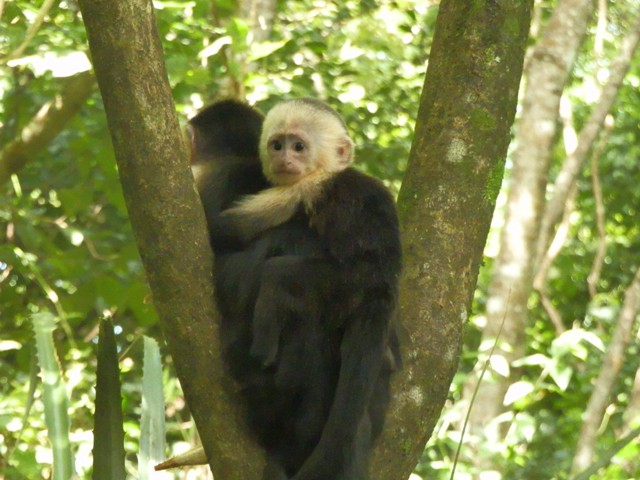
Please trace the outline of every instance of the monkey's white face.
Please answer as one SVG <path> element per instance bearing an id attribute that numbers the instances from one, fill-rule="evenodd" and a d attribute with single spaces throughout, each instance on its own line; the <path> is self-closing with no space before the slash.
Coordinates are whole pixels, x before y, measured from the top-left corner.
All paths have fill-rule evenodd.
<path id="1" fill-rule="evenodd" d="M 311 145 L 305 132 L 301 131 L 294 132 L 290 132 L 276 133 L 270 136 L 267 141 L 267 145 L 268 165 L 265 165 L 267 171 L 265 172 L 272 182 L 278 185 L 289 185 L 297 182 L 317 169 Z"/>
<path id="2" fill-rule="evenodd" d="M 305 102 L 293 100 L 276 105 L 265 117 L 260 143 L 260 155 L 264 173 L 268 180 L 276 185 L 292 185 L 314 173 L 329 173 L 341 171 L 348 167 L 352 161 L 352 144 L 339 117 L 331 112 Z"/>

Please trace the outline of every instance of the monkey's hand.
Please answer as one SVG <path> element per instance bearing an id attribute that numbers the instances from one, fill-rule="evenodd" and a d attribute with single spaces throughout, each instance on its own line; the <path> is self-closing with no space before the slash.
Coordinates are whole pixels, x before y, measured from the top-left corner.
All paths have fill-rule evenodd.
<path id="1" fill-rule="evenodd" d="M 268 455 L 267 458 L 267 464 L 264 471 L 263 470 L 262 480 L 289 480 L 289 478 L 278 460 Z"/>
<path id="2" fill-rule="evenodd" d="M 269 258 L 265 263 L 260 278 L 260 286 L 256 302 L 254 307 L 252 329 L 253 339 L 250 354 L 262 362 L 263 366 L 268 367 L 273 365 L 276 361 L 279 349 L 280 337 L 288 319 L 306 317 L 317 314 L 320 303 L 316 297 L 318 292 L 314 292 L 304 283 L 313 280 L 309 267 L 317 263 L 305 257 L 287 255 Z"/>
<path id="3" fill-rule="evenodd" d="M 279 300 L 277 292 L 273 285 L 263 284 L 260 289 L 254 309 L 252 328 L 253 337 L 250 354 L 261 362 L 264 367 L 272 366 L 275 363 L 279 347 L 280 335 L 283 327 L 284 319 L 277 303 Z"/>
<path id="4" fill-rule="evenodd" d="M 224 212 L 214 215 L 209 215 L 208 220 L 211 240 L 212 244 L 215 249 L 235 251 L 243 250 L 246 246 L 248 241 L 240 227 L 232 216 Z"/>
<path id="5" fill-rule="evenodd" d="M 325 480 L 329 479 L 334 480 L 365 480 L 366 477 L 354 475 L 352 472 L 340 472 L 336 471 L 337 462 L 335 457 L 331 458 L 325 456 L 317 455 L 315 451 L 305 462 L 303 466 L 292 478 L 292 480 Z M 340 460 L 341 465 L 346 461 Z"/>
<path id="6" fill-rule="evenodd" d="M 371 420 L 367 411 L 359 421 L 352 419 L 349 428 L 356 436 L 339 437 L 329 441 L 330 436 L 323 435 L 315 449 L 300 469 L 292 478 L 292 480 L 368 480 L 369 478 L 367 466 L 372 437 Z"/>

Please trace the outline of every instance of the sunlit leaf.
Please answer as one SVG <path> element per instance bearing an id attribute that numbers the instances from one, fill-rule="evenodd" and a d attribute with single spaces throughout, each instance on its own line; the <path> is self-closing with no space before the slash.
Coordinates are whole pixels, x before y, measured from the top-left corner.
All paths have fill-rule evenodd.
<path id="1" fill-rule="evenodd" d="M 18 342 L 11 340 L 0 340 L 0 351 L 16 350 L 22 348 L 22 345 Z"/>
<path id="2" fill-rule="evenodd" d="M 139 480 L 158 480 L 162 478 L 170 478 L 169 473 L 155 473 L 154 466 L 165 460 L 165 417 L 162 370 L 160 351 L 157 343 L 154 339 L 144 336 L 144 352 L 141 425 L 140 450 L 138 461 Z"/>
<path id="3" fill-rule="evenodd" d="M 268 56 L 272 54 L 283 47 L 289 41 L 285 40 L 270 42 L 269 41 L 256 43 L 251 46 L 251 53 L 249 57 L 249 61 L 255 61 Z"/>
<path id="4" fill-rule="evenodd" d="M 510 369 L 509 364 L 505 357 L 499 354 L 495 354 L 491 356 L 490 361 L 491 368 L 497 373 L 505 378 L 509 376 Z"/>
<path id="5" fill-rule="evenodd" d="M 65 385 L 62 379 L 61 371 L 54 345 L 52 334 L 56 326 L 54 316 L 46 311 L 32 316 L 35 333 L 39 364 L 41 371 L 43 390 L 43 399 L 48 435 L 53 451 L 53 475 L 55 479 L 70 479 L 74 472 L 73 458 L 70 445 L 69 434 L 68 399 Z"/>
<path id="6" fill-rule="evenodd" d="M 549 371 L 550 376 L 562 391 L 566 391 L 568 387 L 573 374 L 573 369 L 566 365 L 562 365 L 555 361 Z"/>
<path id="7" fill-rule="evenodd" d="M 504 401 L 504 405 L 510 405 L 532 393 L 535 389 L 534 385 L 527 381 L 518 381 L 510 385 L 505 396 Z"/>

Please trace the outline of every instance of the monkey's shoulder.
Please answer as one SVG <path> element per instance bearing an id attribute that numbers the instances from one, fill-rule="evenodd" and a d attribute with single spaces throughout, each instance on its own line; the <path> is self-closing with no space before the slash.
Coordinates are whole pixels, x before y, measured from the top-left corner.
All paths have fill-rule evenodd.
<path id="1" fill-rule="evenodd" d="M 263 174 L 260 163 L 236 156 L 233 160 L 225 159 L 226 163 L 210 166 L 209 170 L 197 178 L 197 183 L 205 209 L 214 208 L 216 212 L 229 208 L 240 198 L 244 196 L 254 194 L 269 187 L 269 184 Z"/>
<path id="2" fill-rule="evenodd" d="M 374 225 L 378 221 L 384 222 L 389 225 L 397 225 L 397 217 L 394 198 L 381 181 L 353 168 L 346 168 L 327 181 L 317 203 L 317 211 L 326 214 L 328 222 L 345 220 L 353 227 L 355 223 L 361 223 Z"/>
<path id="3" fill-rule="evenodd" d="M 384 185 L 378 180 L 354 169 L 350 168 L 337 174 L 328 181 L 316 205 L 315 212 L 311 219 L 311 223 L 317 230 L 321 238 L 325 240 L 334 256 L 342 261 L 368 256 L 368 258 L 385 259 L 393 265 L 392 271 L 399 268 L 400 248 L 398 220 L 393 197 Z"/>
<path id="4" fill-rule="evenodd" d="M 377 201 L 391 206 L 395 205 L 394 199 L 389 191 L 380 180 L 370 176 L 353 168 L 347 168 L 328 180 L 325 186 L 322 197 L 325 202 L 332 202 L 345 203 L 356 206 L 372 201 Z"/>

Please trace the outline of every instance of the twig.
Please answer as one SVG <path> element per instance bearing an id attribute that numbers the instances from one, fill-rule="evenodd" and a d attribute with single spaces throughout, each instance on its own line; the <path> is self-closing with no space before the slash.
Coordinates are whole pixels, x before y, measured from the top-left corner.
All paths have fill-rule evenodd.
<path id="1" fill-rule="evenodd" d="M 489 366 L 492 357 L 498 344 L 507 315 L 507 310 L 505 307 L 505 312 L 494 342 L 481 371 L 472 395 L 462 428 L 460 439 L 456 451 L 451 472 L 450 480 L 454 480 L 455 472 L 462 446 L 464 441 L 464 437 L 470 417 L 471 411 L 484 376 Z M 510 298 L 510 290 L 507 299 L 507 305 L 509 304 Z"/>
<path id="2" fill-rule="evenodd" d="M 597 473 L 600 468 L 607 466 L 615 455 L 640 435 L 640 427 L 632 431 L 627 435 L 615 443 L 612 448 L 607 451 L 603 456 L 580 473 L 572 477 L 571 480 L 588 480 Z"/>
<path id="3" fill-rule="evenodd" d="M 594 383 L 594 388 L 584 413 L 584 420 L 575 452 L 571 472 L 580 472 L 589 466 L 594 455 L 598 430 L 611 395 L 612 389 L 623 363 L 626 348 L 629 343 L 634 324 L 640 307 L 640 267 L 638 267 L 631 283 L 625 292 L 623 304 L 618 320 L 612 333 L 611 340 L 603 359 L 602 366 L 597 378 Z"/>
<path id="4" fill-rule="evenodd" d="M 613 125 L 613 121 L 605 121 L 605 131 L 601 137 L 591 159 L 591 171 L 592 185 L 595 203 L 596 224 L 598 236 L 598 242 L 596 254 L 589 274 L 587 278 L 588 289 L 591 299 L 597 294 L 597 286 L 601 273 L 607 248 L 607 243 L 605 227 L 605 210 L 601 184 L 598 169 L 598 160 L 602 155 L 611 132 Z"/>
<path id="5" fill-rule="evenodd" d="M 22 43 L 12 52 L 0 59 L 0 65 L 5 64 L 14 59 L 20 57 L 32 41 L 43 22 L 45 17 L 57 0 L 45 0 L 37 14 L 33 22 L 29 27 Z M 0 13 L 2 12 L 2 8 L 4 1 L 0 5 Z"/>

